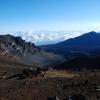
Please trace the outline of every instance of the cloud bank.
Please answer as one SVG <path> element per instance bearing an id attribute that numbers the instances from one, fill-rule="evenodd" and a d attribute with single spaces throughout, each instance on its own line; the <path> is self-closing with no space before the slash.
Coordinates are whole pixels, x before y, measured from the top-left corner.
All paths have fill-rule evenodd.
<path id="1" fill-rule="evenodd" d="M 51 44 L 66 40 L 67 39 L 75 37 L 81 35 L 81 32 L 73 32 L 59 31 L 41 31 L 39 32 L 16 32 L 2 33 L 5 34 L 10 34 L 16 36 L 21 36 L 22 38 L 23 39 L 27 41 L 28 43 L 30 41 L 36 44 L 37 45 L 42 45 Z"/>

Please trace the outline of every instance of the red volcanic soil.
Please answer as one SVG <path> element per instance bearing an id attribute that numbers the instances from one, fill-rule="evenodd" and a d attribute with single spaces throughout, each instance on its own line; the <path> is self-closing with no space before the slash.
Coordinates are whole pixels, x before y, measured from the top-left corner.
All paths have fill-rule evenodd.
<path id="1" fill-rule="evenodd" d="M 84 96 L 84 98 L 83 100 L 99 100 L 100 98 L 100 71 L 86 71 L 85 69 L 85 72 L 75 72 L 75 73 L 70 71 L 56 70 L 51 69 L 41 73 L 41 74 L 37 76 L 31 75 L 28 76 L 23 79 L 17 79 L 17 77 L 9 78 L 5 78 L 8 76 L 16 74 L 17 76 L 17 74 L 21 77 L 18 73 L 21 73 L 24 68 L 28 68 L 31 66 L 27 66 L 23 64 L 19 63 L 15 61 L 13 62 L 7 59 L 2 59 L 2 61 L 0 61 L 0 100 L 58 100 L 58 99 L 50 99 L 50 97 L 56 97 L 60 100 L 69 100 L 71 99 L 67 99 L 71 96 L 76 95 L 80 96 L 80 95 Z M 81 100 L 83 99 L 75 99 L 77 100 Z"/>
<path id="2" fill-rule="evenodd" d="M 27 78 L 29 79 L 19 80 L 0 80 L 0 100 L 49 100 L 48 97 L 56 96 L 59 97 L 60 100 L 65 100 L 65 98 L 71 95 L 78 94 L 83 94 L 85 95 L 86 100 L 98 100 L 97 97 L 97 96 L 99 93 L 99 91 L 96 92 L 96 85 L 97 87 L 100 83 L 98 78 L 98 80 L 94 79 L 85 79 L 87 78 L 81 79 L 64 78 Z"/>

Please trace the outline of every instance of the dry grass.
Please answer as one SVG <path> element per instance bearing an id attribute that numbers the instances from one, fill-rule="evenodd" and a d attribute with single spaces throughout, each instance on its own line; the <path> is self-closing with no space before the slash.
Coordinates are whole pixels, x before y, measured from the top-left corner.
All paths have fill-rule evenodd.
<path id="1" fill-rule="evenodd" d="M 72 78 L 76 76 L 77 74 L 73 72 L 66 71 L 62 70 L 49 70 L 46 72 L 46 76 L 49 77 L 59 77 Z"/>

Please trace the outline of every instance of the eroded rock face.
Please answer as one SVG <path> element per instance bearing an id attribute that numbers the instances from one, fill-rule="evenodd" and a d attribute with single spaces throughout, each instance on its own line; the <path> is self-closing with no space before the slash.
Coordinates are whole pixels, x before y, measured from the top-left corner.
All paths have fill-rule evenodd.
<path id="1" fill-rule="evenodd" d="M 15 37 L 11 35 L 7 34 L 9 35 L 0 35 L 0 54 L 1 56 L 5 56 L 12 59 L 17 59 L 17 60 L 21 57 L 25 58 L 22 56 L 26 55 L 25 56 L 29 55 L 33 55 L 39 53 L 40 51 L 37 46 L 36 46 L 32 43 L 31 42 L 27 42 L 20 37 Z M 22 58 L 19 60 L 20 61 Z"/>
<path id="2" fill-rule="evenodd" d="M 8 49 L 15 49 L 15 50 L 20 52 L 23 53 L 24 52 L 33 53 L 37 51 L 39 51 L 37 47 L 32 43 L 31 42 L 27 42 L 20 37 L 15 37 L 11 35 L 1 35 L 0 38 L 0 44 L 1 48 L 4 48 L 5 50 Z"/>
<path id="3" fill-rule="evenodd" d="M 9 35 L 0 35 L 0 55 L 2 56 L 6 56 L 8 58 L 14 59 L 20 62 L 28 65 L 36 66 L 40 67 L 41 65 L 42 67 L 45 66 L 56 63 L 63 61 L 63 57 L 58 55 L 56 55 L 49 53 L 45 52 L 42 50 L 37 46 L 34 45 L 36 44 L 29 42 L 27 42 L 20 37 L 15 37 L 11 35 L 7 34 Z"/>

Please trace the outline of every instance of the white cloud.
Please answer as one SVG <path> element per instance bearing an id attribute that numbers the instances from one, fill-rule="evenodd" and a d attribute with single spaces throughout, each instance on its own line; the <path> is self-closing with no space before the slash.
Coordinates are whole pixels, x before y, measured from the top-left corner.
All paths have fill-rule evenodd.
<path id="1" fill-rule="evenodd" d="M 24 40 L 33 42 L 34 43 L 38 45 L 50 44 L 59 42 L 64 40 L 78 36 L 82 33 L 78 32 L 71 31 L 73 32 L 69 31 L 71 32 L 61 31 L 56 32 L 58 31 L 43 31 L 41 32 L 17 32 L 3 33 L 4 34 L 10 34 L 16 36 L 21 36 Z"/>

